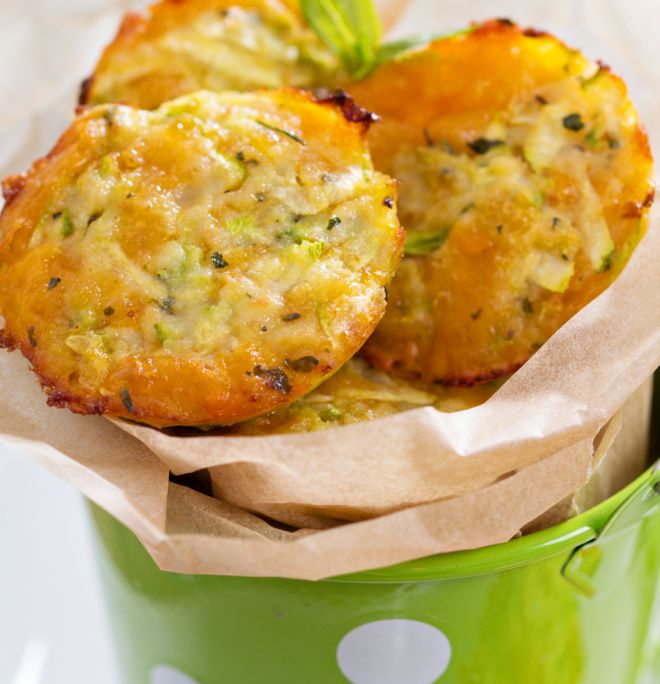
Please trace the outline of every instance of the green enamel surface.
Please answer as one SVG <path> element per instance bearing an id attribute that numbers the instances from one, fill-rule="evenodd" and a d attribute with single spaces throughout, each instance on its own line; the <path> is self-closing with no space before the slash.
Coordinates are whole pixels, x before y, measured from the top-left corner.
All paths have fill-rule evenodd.
<path id="1" fill-rule="evenodd" d="M 602 556 L 613 560 L 596 574 L 597 594 L 589 599 L 561 574 L 571 549 L 503 571 L 469 577 L 419 581 L 353 582 L 308 582 L 278 579 L 178 575 L 159 571 L 135 537 L 107 514 L 93 507 L 92 514 L 99 541 L 98 555 L 125 684 L 147 684 L 150 670 L 159 663 L 175 667 L 203 684 L 346 682 L 336 663 L 336 649 L 343 636 L 359 625 L 381 619 L 406 618 L 434 625 L 446 635 L 452 646 L 451 665 L 438 681 L 442 684 L 633 684 L 658 680 L 641 678 L 660 665 L 660 614 L 651 607 L 659 602 L 660 548 L 660 510 L 656 503 L 654 511 L 603 543 Z"/>
<path id="2" fill-rule="evenodd" d="M 359 625 L 383 619 L 406 618 L 432 625 L 443 631 L 453 647 L 450 665 L 438 682 L 452 684 L 633 684 L 654 681 L 660 666 L 660 613 L 652 607 L 660 602 L 660 498 L 649 485 L 659 476 L 650 472 L 617 496 L 574 521 L 498 547 L 446 555 L 355 576 L 319 582 L 263 578 L 194 576 L 160 572 L 134 535 L 98 507 L 90 507 L 98 541 L 97 550 L 125 683 L 147 684 L 152 667 L 165 664 L 181 670 L 201 684 L 347 682 L 336 664 L 336 649 L 343 636 Z M 607 520 L 616 519 L 611 531 L 594 541 Z"/>

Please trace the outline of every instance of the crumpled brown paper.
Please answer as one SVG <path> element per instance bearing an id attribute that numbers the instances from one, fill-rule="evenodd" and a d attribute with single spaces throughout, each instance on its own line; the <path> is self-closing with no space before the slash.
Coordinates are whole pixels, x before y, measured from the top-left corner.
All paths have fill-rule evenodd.
<path id="1" fill-rule="evenodd" d="M 641 474 L 649 464 L 649 454 L 651 427 L 651 413 L 653 393 L 653 382 L 650 378 L 632 396 L 595 439 L 595 451 L 592 461 L 592 473 L 588 481 L 579 489 L 523 528 L 522 533 L 527 534 L 541 530 L 564 521 L 592 508 L 623 488 Z"/>

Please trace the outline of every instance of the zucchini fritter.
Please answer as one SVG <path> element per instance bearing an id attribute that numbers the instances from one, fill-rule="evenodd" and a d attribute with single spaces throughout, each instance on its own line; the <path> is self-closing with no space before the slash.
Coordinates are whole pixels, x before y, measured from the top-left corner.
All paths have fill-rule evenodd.
<path id="1" fill-rule="evenodd" d="M 404 259 L 391 288 L 387 314 L 365 347 L 365 355 L 375 365 L 408 377 L 454 385 L 487 381 L 515 371 L 565 322 L 613 282 L 646 229 L 648 210 L 653 198 L 652 161 L 648 143 L 621 79 L 549 35 L 523 30 L 505 21 L 491 21 L 464 35 L 436 42 L 410 56 L 385 66 L 350 90 L 360 102 L 382 115 L 383 121 L 369 138 L 376 168 L 402 180 L 398 215 L 408 234 Z"/>
<path id="2" fill-rule="evenodd" d="M 335 57 L 306 25 L 296 0 L 162 0 L 143 12 L 131 12 L 127 14 L 114 41 L 106 48 L 91 78 L 82 85 L 81 104 L 122 103 L 148 109 L 154 108 L 166 101 L 201 89 L 246 91 L 263 88 L 335 86 L 339 81 L 339 66 Z"/>
<path id="3" fill-rule="evenodd" d="M 355 358 L 350 360 L 335 374 L 312 392 L 288 406 L 222 430 L 222 434 L 257 436 L 271 434 L 316 431 L 381 418 L 404 411 L 425 406 L 432 406 L 443 412 L 453 412 L 477 406 L 487 400 L 497 388 L 497 383 L 468 388 L 460 387 L 450 388 L 411 382 L 394 377 L 382 371 L 371 368 L 361 359 Z"/>
<path id="4" fill-rule="evenodd" d="M 281 407 L 308 392 L 355 353 L 384 314 L 387 286 L 399 260 L 404 236 L 396 215 L 394 181 L 373 170 L 366 146 L 366 130 L 372 117 L 345 97 L 321 102 L 295 90 L 246 94 L 200 92 L 166 104 L 152 112 L 116 105 L 99 106 L 78 117 L 48 157 L 36 163 L 28 174 L 5 182 L 6 203 L 0 223 L 0 313 L 6 321 L 1 341 L 9 348 L 17 347 L 30 359 L 52 404 L 80 412 L 121 416 L 157 425 L 229 424 Z"/>

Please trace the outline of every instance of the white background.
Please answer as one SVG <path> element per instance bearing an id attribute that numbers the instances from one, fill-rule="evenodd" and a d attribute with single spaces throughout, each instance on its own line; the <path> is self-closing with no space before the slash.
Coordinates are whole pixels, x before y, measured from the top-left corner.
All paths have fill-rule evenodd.
<path id="1" fill-rule="evenodd" d="M 101 597 L 90 548 L 90 535 L 81 498 L 72 490 L 0 444 L 0 684 L 119 684 Z M 80 80 L 90 72 L 101 45 L 112 37 L 121 11 L 132 4 L 127 0 L 0 0 L 0 175 L 22 171 L 33 158 L 47 151 L 68 120 L 74 93 Z M 656 157 L 660 158 L 660 0 L 414 0 L 394 33 L 401 35 L 426 31 L 447 32 L 464 26 L 471 20 L 499 16 L 555 32 L 569 43 L 584 50 L 591 58 L 602 58 L 627 79 L 633 95 L 655 143 Z"/>

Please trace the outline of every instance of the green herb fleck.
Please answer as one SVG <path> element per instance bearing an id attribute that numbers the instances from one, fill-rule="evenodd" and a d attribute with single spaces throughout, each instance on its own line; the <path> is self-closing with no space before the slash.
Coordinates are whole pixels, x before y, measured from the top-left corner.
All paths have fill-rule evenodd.
<path id="1" fill-rule="evenodd" d="M 322 241 L 314 241 L 309 243 L 308 251 L 311 257 L 318 260 L 321 256 L 325 248 L 325 243 Z"/>
<path id="2" fill-rule="evenodd" d="M 127 411 L 131 414 L 135 414 L 135 407 L 131 396 L 127 388 L 122 388 L 120 391 L 120 398 L 123 404 Z"/>
<path id="3" fill-rule="evenodd" d="M 100 176 L 107 176 L 111 174 L 116 168 L 116 164 L 114 159 L 111 154 L 107 154 L 101 158 L 99 169 Z"/>
<path id="4" fill-rule="evenodd" d="M 52 290 L 53 289 L 61 282 L 61 278 L 59 277 L 51 277 L 48 284 L 48 290 Z"/>
<path id="5" fill-rule="evenodd" d="M 531 199 L 531 204 L 538 209 L 540 209 L 544 206 L 545 200 L 545 194 L 543 191 L 539 191 L 534 193 Z"/>
<path id="6" fill-rule="evenodd" d="M 159 323 L 154 323 L 154 327 L 156 335 L 161 347 L 163 346 L 166 339 L 167 339 L 167 335 L 163 325 Z"/>
<path id="7" fill-rule="evenodd" d="M 239 236 L 246 233 L 252 229 L 253 225 L 253 219 L 249 216 L 239 216 L 241 217 L 232 218 L 226 221 L 224 228 L 233 236 Z"/>
<path id="8" fill-rule="evenodd" d="M 87 222 L 87 226 L 89 226 L 96 221 L 101 217 L 103 212 L 94 212 L 94 213 L 90 215 Z"/>
<path id="9" fill-rule="evenodd" d="M 61 229 L 61 237 L 67 237 L 74 233 L 74 225 L 72 220 L 68 209 L 64 209 L 61 213 L 62 224 Z"/>
<path id="10" fill-rule="evenodd" d="M 328 221 L 327 230 L 331 231 L 342 223 L 341 218 L 340 218 L 336 216 L 332 216 Z"/>
<path id="11" fill-rule="evenodd" d="M 161 301 L 159 306 L 163 310 L 170 314 L 174 313 L 175 298 L 171 296 L 168 296 Z"/>
<path id="12" fill-rule="evenodd" d="M 274 390 L 284 394 L 290 394 L 291 388 L 287 374 L 282 369 L 277 367 L 270 369 L 264 369 L 261 365 L 256 365 L 253 372 L 255 376 L 264 378 L 267 386 Z"/>
<path id="13" fill-rule="evenodd" d="M 609 271 L 612 266 L 613 260 L 616 254 L 616 250 L 612 250 L 602 261 L 600 265 L 596 270 L 597 273 L 603 273 Z"/>
<path id="14" fill-rule="evenodd" d="M 443 140 L 440 144 L 442 151 L 455 157 L 457 153 L 454 147 L 447 141 Z M 451 174 L 451 167 L 447 171 Z M 443 168 L 443 173 L 445 170 Z"/>
<path id="15" fill-rule="evenodd" d="M 296 312 L 292 312 L 292 313 L 283 314 L 282 319 L 284 322 L 288 322 L 293 321 L 298 319 L 302 316 L 301 314 Z"/>
<path id="16" fill-rule="evenodd" d="M 597 146 L 599 141 L 599 136 L 598 129 L 595 127 L 585 136 L 584 141 L 588 146 L 593 148 Z"/>
<path id="17" fill-rule="evenodd" d="M 448 227 L 438 231 L 433 231 L 413 233 L 408 233 L 405 244 L 405 254 L 409 256 L 423 256 L 440 248 L 448 238 L 450 231 Z"/>
<path id="18" fill-rule="evenodd" d="M 579 131 L 583 129 L 585 125 L 579 113 L 572 113 L 565 116 L 562 120 L 563 126 L 567 129 L 575 132 Z"/>
<path id="19" fill-rule="evenodd" d="M 492 149 L 505 144 L 503 140 L 495 139 L 488 139 L 481 137 L 469 143 L 468 142 L 468 147 L 473 150 L 476 154 L 481 155 L 488 153 Z"/>
<path id="20" fill-rule="evenodd" d="M 116 107 L 110 107 L 104 110 L 102 115 L 107 124 L 111 127 L 114 123 L 116 114 Z"/>
<path id="21" fill-rule="evenodd" d="M 333 338 L 333 334 L 331 323 L 332 323 L 329 311 L 325 303 L 321 302 L 317 302 L 315 309 L 315 313 L 320 327 L 324 335 L 329 339 Z"/>
<path id="22" fill-rule="evenodd" d="M 36 348 L 38 343 L 35 337 L 35 327 L 36 326 L 33 325 L 29 326 L 27 332 L 28 340 L 32 348 Z"/>
<path id="23" fill-rule="evenodd" d="M 198 102 L 195 100 L 189 100 L 170 107 L 165 114 L 166 118 L 175 118 L 188 113 L 194 113 L 195 108 L 198 106 Z"/>
<path id="24" fill-rule="evenodd" d="M 328 407 L 319 414 L 322 421 L 325 422 L 332 422 L 340 420 L 344 414 L 341 410 L 335 407 Z"/>
<path id="25" fill-rule="evenodd" d="M 112 354 L 114 350 L 113 345 L 111 341 L 108 336 L 104 334 L 97 335 L 100 339 L 102 347 L 105 353 Z"/>
<path id="26" fill-rule="evenodd" d="M 288 238 L 292 240 L 295 244 L 300 245 L 306 237 L 299 227 L 295 226 L 294 227 L 288 228 L 282 233 L 283 236 Z"/>
<path id="27" fill-rule="evenodd" d="M 434 142 L 429 130 L 426 126 L 423 129 L 423 133 L 425 141 L 428 147 L 432 147 L 434 146 Z"/>
<path id="28" fill-rule="evenodd" d="M 269 124 L 261 120 L 255 120 L 258 124 L 270 130 L 285 136 L 302 145 L 306 145 L 305 141 L 294 133 L 278 127 Z"/>
<path id="29" fill-rule="evenodd" d="M 221 269 L 226 268 L 229 264 L 223 257 L 221 253 L 216 251 L 211 254 L 211 262 L 213 266 L 217 269 Z"/>
<path id="30" fill-rule="evenodd" d="M 320 363 L 316 357 L 312 356 L 305 356 L 298 359 L 292 360 L 286 360 L 286 365 L 294 371 L 304 373 L 308 373 L 314 370 Z"/>
<path id="31" fill-rule="evenodd" d="M 242 162 L 246 161 L 245 160 L 245 156 L 243 151 L 239 151 L 236 155 L 236 157 L 237 161 Z"/>

